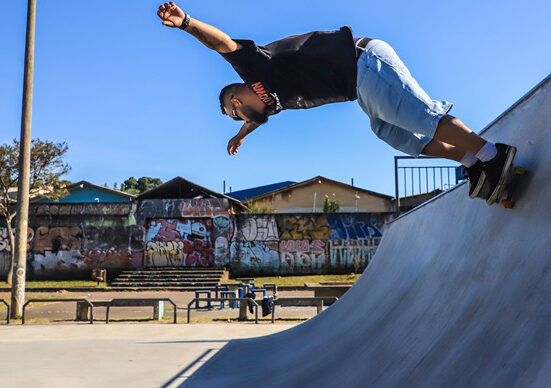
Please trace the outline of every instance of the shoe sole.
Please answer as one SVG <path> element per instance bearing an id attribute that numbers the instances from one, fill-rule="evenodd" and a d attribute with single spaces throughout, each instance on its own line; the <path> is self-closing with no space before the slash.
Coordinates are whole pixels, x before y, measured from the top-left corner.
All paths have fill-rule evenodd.
<path id="1" fill-rule="evenodd" d="M 482 171 L 480 176 L 479 177 L 477 184 L 473 190 L 473 192 L 469 194 L 469 197 L 473 199 L 478 197 L 479 194 L 483 187 L 486 180 L 486 175 L 484 171 Z"/>
<path id="2" fill-rule="evenodd" d="M 511 146 L 505 162 L 505 164 L 507 167 L 502 173 L 498 182 L 498 183 L 490 196 L 487 200 L 487 205 L 491 205 L 497 202 L 503 191 L 505 184 L 505 182 L 510 172 L 512 167 L 512 163 L 516 154 L 517 148 Z"/>

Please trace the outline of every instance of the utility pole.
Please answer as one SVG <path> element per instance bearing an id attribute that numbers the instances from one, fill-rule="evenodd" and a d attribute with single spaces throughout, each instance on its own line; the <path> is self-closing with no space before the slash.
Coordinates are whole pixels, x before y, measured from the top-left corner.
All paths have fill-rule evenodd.
<path id="1" fill-rule="evenodd" d="M 13 318 L 21 316 L 25 298 L 26 257 L 27 253 L 27 237 L 30 184 L 30 163 L 31 141 L 32 105 L 33 91 L 34 54 L 35 36 L 36 6 L 36 0 L 28 0 L 25 56 L 24 85 L 22 107 L 21 136 L 20 141 L 19 168 L 17 204 L 17 212 L 15 234 L 14 261 L 15 267 L 13 273 L 11 305 L 11 314 Z"/>

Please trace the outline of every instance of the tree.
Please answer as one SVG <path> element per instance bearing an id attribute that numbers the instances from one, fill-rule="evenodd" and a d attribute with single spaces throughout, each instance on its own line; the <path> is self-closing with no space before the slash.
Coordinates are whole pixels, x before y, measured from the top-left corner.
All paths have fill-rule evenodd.
<path id="1" fill-rule="evenodd" d="M 31 144 L 30 181 L 30 194 L 38 195 L 50 199 L 57 199 L 68 193 L 65 187 L 66 181 L 59 179 L 64 175 L 69 172 L 70 168 L 63 160 L 68 148 L 65 142 L 57 143 L 35 139 Z M 19 176 L 18 166 L 19 160 L 19 141 L 15 139 L 11 144 L 0 145 L 0 215 L 5 218 L 10 245 L 11 263 L 6 281 L 11 285 L 13 276 L 14 256 L 13 248 L 15 244 L 12 223 L 16 215 L 16 197 L 11 189 L 17 187 Z"/>
<path id="2" fill-rule="evenodd" d="M 142 177 L 138 179 L 138 188 L 140 191 L 140 193 L 150 190 L 162 184 L 163 183 L 160 179 L 156 178 L 144 177 Z"/>
<path id="3" fill-rule="evenodd" d="M 325 195 L 325 198 L 323 208 L 323 212 L 326 213 L 334 213 L 339 212 L 340 208 L 340 205 L 338 199 L 337 199 L 335 194 L 333 193 L 331 198 L 327 195 Z"/>
<path id="4" fill-rule="evenodd" d="M 128 178 L 130 179 L 125 180 L 121 186 L 121 190 L 125 192 L 130 194 L 137 195 L 154 188 L 162 184 L 163 183 L 161 179 L 148 177 L 142 177 L 137 180 L 133 177 Z"/>

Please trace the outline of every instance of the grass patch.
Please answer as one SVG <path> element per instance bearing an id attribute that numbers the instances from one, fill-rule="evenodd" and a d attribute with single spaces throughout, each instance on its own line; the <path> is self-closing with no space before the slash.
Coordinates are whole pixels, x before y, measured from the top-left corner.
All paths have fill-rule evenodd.
<path id="1" fill-rule="evenodd" d="M 265 277 L 259 276 L 254 278 L 257 286 L 268 283 L 275 283 L 278 287 L 285 286 L 304 286 L 304 283 L 311 282 L 321 282 L 325 283 L 336 282 L 355 282 L 362 274 L 347 274 L 343 275 L 324 275 L 290 276 L 273 276 Z M 26 281 L 26 289 L 31 292 L 33 288 L 55 288 L 60 289 L 83 288 L 90 288 L 105 289 L 109 287 L 107 283 L 103 282 L 98 285 L 96 281 L 85 281 L 81 280 L 69 281 L 55 281 L 46 280 L 42 281 Z M 8 282 L 0 281 L 0 288 L 9 288 Z M 229 279 L 227 283 L 241 283 L 234 279 Z"/>
<path id="2" fill-rule="evenodd" d="M 312 282 L 316 283 L 343 282 L 353 282 L 357 281 L 361 274 L 348 274 L 344 275 L 319 275 L 297 276 L 282 276 L 260 277 L 255 277 L 255 283 L 257 287 L 261 287 L 263 284 L 270 283 L 275 283 L 278 287 L 285 286 L 302 286 L 306 283 Z M 242 283 L 234 279 L 229 279 L 227 283 Z"/>
<path id="3" fill-rule="evenodd" d="M 108 284 L 104 282 L 100 282 L 99 287 L 96 281 L 84 281 L 80 280 L 70 281 L 55 281 L 45 280 L 43 281 L 26 281 L 26 289 L 39 288 L 78 288 L 82 287 L 91 288 L 96 288 L 100 289 L 108 287 Z M 0 288 L 7 288 L 11 287 L 7 282 L 1 281 L 0 284 Z"/>

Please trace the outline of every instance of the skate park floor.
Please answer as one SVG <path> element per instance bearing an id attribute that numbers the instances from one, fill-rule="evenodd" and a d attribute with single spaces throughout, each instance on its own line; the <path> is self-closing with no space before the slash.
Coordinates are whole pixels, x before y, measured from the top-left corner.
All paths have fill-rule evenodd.
<path id="1" fill-rule="evenodd" d="M 0 326 L 0 386 L 8 388 L 15 387 L 129 387 L 176 387 L 232 339 L 263 336 L 291 328 L 297 324 L 257 325 L 253 323 L 209 324 L 114 324 L 108 325 L 79 323 L 56 325 Z"/>

